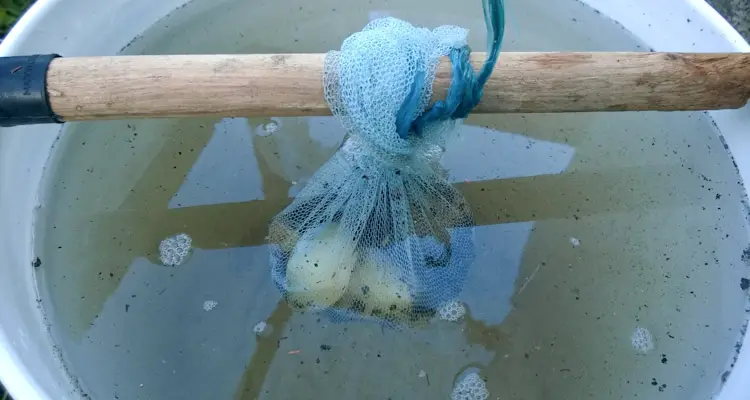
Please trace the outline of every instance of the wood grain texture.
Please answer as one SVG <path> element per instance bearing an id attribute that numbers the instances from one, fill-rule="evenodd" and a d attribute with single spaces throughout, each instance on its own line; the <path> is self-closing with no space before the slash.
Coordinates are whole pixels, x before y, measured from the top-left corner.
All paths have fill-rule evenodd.
<path id="1" fill-rule="evenodd" d="M 188 55 L 87 57 L 60 58 L 53 61 L 48 72 L 47 85 L 52 109 L 66 121 L 80 120 L 211 115 L 216 116 L 300 116 L 331 115 L 324 100 L 322 82 L 324 54 L 275 54 L 271 55 Z M 650 110 L 663 111 L 728 109 L 743 107 L 750 97 L 750 53 L 627 53 L 623 52 L 563 53 L 529 53 L 503 53 L 492 76 L 485 87 L 483 98 L 475 113 L 634 111 Z M 444 58 L 438 69 L 433 100 L 443 98 L 451 79 L 450 62 Z M 475 68 L 479 68 L 487 55 L 476 53 L 471 56 Z"/>

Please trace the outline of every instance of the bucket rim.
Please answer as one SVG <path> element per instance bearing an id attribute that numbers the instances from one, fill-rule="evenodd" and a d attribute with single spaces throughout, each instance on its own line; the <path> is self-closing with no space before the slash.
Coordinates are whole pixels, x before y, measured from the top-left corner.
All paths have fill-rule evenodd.
<path id="1" fill-rule="evenodd" d="M 30 371 L 28 366 L 20 357 L 14 346 L 25 344 L 12 342 L 6 333 L 7 327 L 0 327 L 0 378 L 9 393 L 17 399 L 56 399 L 65 398 L 64 394 L 47 393 L 39 384 L 37 376 Z M 42 25 L 48 18 L 54 18 L 55 9 L 71 1 L 63 0 L 37 0 L 18 21 L 0 44 L 0 56 L 5 56 L 22 54 L 26 42 L 36 27 Z M 702 18 L 704 23 L 712 27 L 719 36 L 716 40 L 722 40 L 736 52 L 750 52 L 750 44 L 712 7 L 704 0 L 673 0 L 664 2 L 674 6 L 680 4 L 691 9 Z M 750 387 L 750 364 L 750 355 L 745 352 L 740 353 L 732 373 L 717 398 L 723 400 L 743 398 Z M 606 3 L 616 3 L 609 0 L 580 0 L 597 9 L 607 8 Z M 635 6 L 645 6 L 651 2 L 647 0 L 632 0 Z M 746 335 L 743 341 L 745 348 L 750 349 L 750 335 Z M 38 317 L 41 328 L 43 323 L 41 313 Z M 107 7 L 104 3 L 101 7 Z"/>

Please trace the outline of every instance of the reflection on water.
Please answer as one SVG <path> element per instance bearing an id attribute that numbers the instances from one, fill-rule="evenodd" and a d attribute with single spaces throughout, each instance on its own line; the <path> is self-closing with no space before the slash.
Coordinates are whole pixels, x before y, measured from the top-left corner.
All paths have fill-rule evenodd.
<path id="1" fill-rule="evenodd" d="M 741 189 L 731 161 L 703 113 L 603 113 L 547 115 L 472 116 L 449 146 L 442 162 L 475 214 L 477 257 L 461 297 L 469 312 L 460 323 L 437 321 L 428 328 L 395 332 L 369 324 L 333 324 L 317 315 L 292 313 L 270 281 L 266 243 L 268 224 L 341 144 L 345 134 L 334 118 L 210 119 L 112 121 L 70 125 L 60 143 L 50 172 L 37 236 L 40 288 L 53 333 L 70 368 L 92 398 L 152 399 L 213 398 L 221 399 L 354 398 L 447 398 L 457 378 L 473 368 L 486 380 L 492 398 L 510 399 L 660 397 L 673 399 L 706 398 L 728 366 L 744 315 L 745 295 L 737 284 L 748 269 L 739 257 L 747 242 Z M 264 3 L 197 1 L 134 43 L 130 53 L 292 51 L 325 51 L 368 20 L 367 12 L 346 11 L 352 16 L 324 31 L 305 4 L 292 9 L 306 19 L 292 30 L 267 25 L 289 11 Z M 560 15 L 549 15 L 542 0 L 510 1 L 509 50 L 600 50 L 608 43 L 621 51 L 637 48 L 620 28 L 572 0 Z M 430 25 L 453 22 L 472 28 L 475 47 L 483 44 L 480 6 L 471 12 L 446 2 L 429 22 L 411 2 L 394 11 L 381 1 L 371 9 Z M 194 253 L 184 265 L 167 268 L 158 262 L 159 241 L 183 231 L 193 238 Z M 526 14 L 533 15 L 535 25 L 564 27 L 565 35 L 518 34 Z M 651 331 L 656 348 L 644 355 L 632 348 L 631 336 L 639 326 Z M 276 35 L 262 46 L 252 40 L 263 29 Z M 601 39 L 587 37 L 591 25 L 579 26 L 572 18 L 597 26 Z M 263 320 L 269 325 L 259 336 L 252 328 Z M 257 25 L 239 24 L 250 16 Z"/>

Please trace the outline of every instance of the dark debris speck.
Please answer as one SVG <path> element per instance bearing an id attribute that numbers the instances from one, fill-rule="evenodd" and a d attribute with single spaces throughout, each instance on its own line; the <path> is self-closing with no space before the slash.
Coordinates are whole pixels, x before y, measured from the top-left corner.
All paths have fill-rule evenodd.
<path id="1" fill-rule="evenodd" d="M 32 266 L 35 268 L 39 268 L 42 264 L 42 263 L 39 257 L 35 257 L 32 262 Z"/>
<path id="2" fill-rule="evenodd" d="M 743 250 L 741 257 L 741 260 L 746 263 L 750 264 L 750 246 Z"/>
<path id="3" fill-rule="evenodd" d="M 329 345 L 325 344 L 321 344 L 320 347 L 321 350 L 326 351 L 330 351 L 332 347 Z"/>
<path id="4" fill-rule="evenodd" d="M 749 287 L 750 289 L 750 280 L 747 278 L 741 278 L 740 283 L 740 288 L 743 290 L 748 290 Z"/>

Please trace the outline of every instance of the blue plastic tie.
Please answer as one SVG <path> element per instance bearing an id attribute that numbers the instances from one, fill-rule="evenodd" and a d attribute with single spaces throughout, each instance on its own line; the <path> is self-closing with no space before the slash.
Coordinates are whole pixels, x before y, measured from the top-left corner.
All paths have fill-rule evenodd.
<path id="1" fill-rule="evenodd" d="M 469 56 L 471 52 L 469 46 L 452 49 L 449 55 L 452 66 L 452 78 L 446 99 L 435 102 L 431 107 L 415 119 L 411 119 L 416 113 L 416 108 L 419 102 L 419 95 L 423 90 L 425 83 L 425 77 L 424 68 L 417 68 L 418 72 L 415 78 L 410 92 L 399 110 L 396 121 L 397 132 L 401 138 L 407 139 L 410 132 L 420 136 L 428 124 L 453 119 L 462 119 L 467 117 L 480 101 L 483 94 L 483 88 L 493 71 L 499 54 L 505 28 L 504 5 L 503 0 L 483 0 L 483 8 L 487 33 L 487 58 L 480 72 L 476 74 L 471 65 Z"/>

